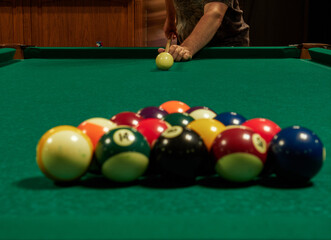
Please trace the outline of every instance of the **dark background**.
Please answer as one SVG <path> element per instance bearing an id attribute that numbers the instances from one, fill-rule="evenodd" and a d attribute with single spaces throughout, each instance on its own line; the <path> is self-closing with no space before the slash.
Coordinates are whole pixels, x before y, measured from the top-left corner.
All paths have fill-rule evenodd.
<path id="1" fill-rule="evenodd" d="M 251 44 L 253 46 L 282 46 L 301 43 L 324 43 L 331 44 L 331 0 L 239 0 L 241 8 L 244 12 L 244 18 L 251 28 L 250 32 Z"/>

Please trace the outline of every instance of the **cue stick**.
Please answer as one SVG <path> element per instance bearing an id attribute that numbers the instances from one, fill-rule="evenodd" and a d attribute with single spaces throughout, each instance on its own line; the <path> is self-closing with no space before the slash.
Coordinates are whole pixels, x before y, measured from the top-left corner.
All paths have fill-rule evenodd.
<path id="1" fill-rule="evenodd" d="M 172 41 L 173 36 L 173 32 L 170 36 L 170 38 L 168 38 L 166 45 L 165 52 L 168 53 L 169 51 L 170 46 Z"/>

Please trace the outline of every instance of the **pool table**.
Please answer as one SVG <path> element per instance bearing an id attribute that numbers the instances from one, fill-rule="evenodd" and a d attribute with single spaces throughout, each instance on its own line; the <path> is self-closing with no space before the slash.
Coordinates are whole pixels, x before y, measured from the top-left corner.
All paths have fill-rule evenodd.
<path id="1" fill-rule="evenodd" d="M 44 48 L 33 47 L 24 49 L 24 59 L 14 60 L 15 49 L 0 49 L 1 148 L 0 181 L 0 239 L 331 239 L 331 162 L 328 156 L 331 146 L 331 50 L 316 48 L 310 49 L 311 60 L 300 59 L 300 49 L 292 47 L 205 48 L 189 62 L 178 62 L 168 71 L 159 71 L 154 64 L 158 49 L 152 48 Z M 174 183 L 146 177 L 129 184 L 116 184 L 89 173 L 76 184 L 63 185 L 55 184 L 43 175 L 36 164 L 36 146 L 40 137 L 50 128 L 61 125 L 77 126 L 85 120 L 94 117 L 109 118 L 122 111 L 136 111 L 147 106 L 157 106 L 169 100 L 180 100 L 191 106 L 207 106 L 218 112 L 236 111 L 248 119 L 259 117 L 267 118 L 275 122 L 282 128 L 294 125 L 304 126 L 314 131 L 321 139 L 326 149 L 327 154 L 322 171 L 307 184 L 296 186 L 281 184 L 273 178 L 265 181 L 258 180 L 245 184 L 229 184 L 216 177 L 203 177 L 191 184 Z"/>

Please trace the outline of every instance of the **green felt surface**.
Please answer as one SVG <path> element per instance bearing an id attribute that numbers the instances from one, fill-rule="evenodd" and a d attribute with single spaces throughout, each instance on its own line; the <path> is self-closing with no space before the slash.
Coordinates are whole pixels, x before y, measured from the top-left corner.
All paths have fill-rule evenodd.
<path id="1" fill-rule="evenodd" d="M 0 67 L 5 66 L 12 63 L 14 55 L 15 55 L 16 51 L 15 49 L 7 48 L 3 48 L 1 49 L 0 47 Z"/>
<path id="2" fill-rule="evenodd" d="M 329 104 L 331 100 L 331 67 L 314 62 L 292 58 L 247 59 L 202 58 L 183 63 L 177 63 L 167 72 L 156 70 L 154 58 L 138 59 L 132 58 L 123 59 L 34 59 L 20 60 L 0 68 L 1 136 L 0 193 L 0 239 L 267 239 L 331 239 L 331 166 L 328 155 L 331 144 L 331 114 Z M 43 176 L 35 162 L 35 149 L 40 136 L 50 128 L 60 125 L 77 125 L 86 119 L 94 117 L 109 117 L 121 111 L 137 111 L 144 106 L 157 106 L 168 100 L 181 100 L 191 106 L 207 106 L 218 112 L 235 111 L 249 118 L 262 117 L 269 118 L 283 127 L 300 124 L 316 132 L 326 147 L 327 157 L 321 172 L 307 186 L 294 188 L 281 186 L 274 182 L 255 182 L 241 186 L 233 186 L 225 184 L 217 178 L 201 179 L 192 185 L 177 185 L 146 178 L 129 185 L 119 185 L 88 175 L 78 184 L 64 187 L 55 185 Z"/>
<path id="3" fill-rule="evenodd" d="M 312 60 L 326 65 L 331 66 L 331 51 L 330 49 L 316 48 L 312 48 L 308 50 L 311 56 Z"/>

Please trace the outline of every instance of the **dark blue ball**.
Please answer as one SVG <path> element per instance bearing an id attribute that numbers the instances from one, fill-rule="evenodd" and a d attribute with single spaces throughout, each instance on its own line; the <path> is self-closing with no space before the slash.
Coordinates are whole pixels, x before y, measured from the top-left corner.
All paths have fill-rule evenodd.
<path id="1" fill-rule="evenodd" d="M 283 180 L 291 182 L 307 182 L 319 172 L 325 159 L 325 149 L 319 137 L 312 131 L 306 128 L 298 126 L 292 126 L 281 130 L 273 139 L 270 143 L 268 153 L 267 162 L 272 163 L 277 177 Z"/>
<path id="2" fill-rule="evenodd" d="M 231 125 L 240 125 L 246 121 L 246 118 L 239 114 L 234 112 L 224 112 L 219 114 L 213 119 L 215 119 L 221 122 L 226 126 Z"/>

